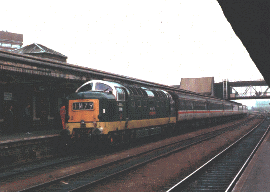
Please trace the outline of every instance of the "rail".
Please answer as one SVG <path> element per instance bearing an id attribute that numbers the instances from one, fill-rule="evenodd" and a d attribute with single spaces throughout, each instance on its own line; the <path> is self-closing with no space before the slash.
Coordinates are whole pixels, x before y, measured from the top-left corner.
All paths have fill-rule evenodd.
<path id="1" fill-rule="evenodd" d="M 246 156 L 249 156 L 248 159 L 253 155 L 246 155 L 246 152 L 243 150 L 248 147 L 245 144 L 244 149 L 238 150 L 238 152 L 232 153 L 232 151 L 240 143 L 245 141 L 244 139 L 248 138 L 252 133 L 256 133 L 258 127 L 265 122 L 265 119 L 256 126 L 246 134 L 228 147 L 218 154 L 212 158 L 203 165 L 186 177 L 176 184 L 170 188 L 167 192 L 180 191 L 178 190 L 185 191 L 197 191 L 204 190 L 208 188 L 208 190 L 228 191 L 232 188 L 239 177 L 245 166 L 248 160 L 245 161 L 244 165 L 239 167 L 239 163 L 235 163 L 238 157 L 240 162 L 244 160 L 242 158 L 246 158 Z M 259 138 L 260 140 L 256 146 L 257 147 L 268 131 L 270 126 L 268 127 L 264 133 L 263 137 Z M 230 176 L 236 172 L 235 176 Z M 218 176 L 227 176 L 226 179 L 223 177 Z M 240 158 L 238 154 L 241 154 L 241 160 Z M 248 141 L 249 145 L 251 143 Z M 239 170 L 241 171 L 234 171 Z"/>

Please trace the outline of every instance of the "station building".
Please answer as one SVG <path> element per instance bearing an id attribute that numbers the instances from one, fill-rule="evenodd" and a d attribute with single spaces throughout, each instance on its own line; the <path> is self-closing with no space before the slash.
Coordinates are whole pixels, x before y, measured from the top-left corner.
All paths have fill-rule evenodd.
<path id="1" fill-rule="evenodd" d="M 0 125 L 3 125 L 4 119 L 8 106 L 13 105 L 14 122 L 15 128 L 19 130 L 22 124 L 23 119 L 22 114 L 27 104 L 30 103 L 34 129 L 54 128 L 58 126 L 59 120 L 59 109 L 62 103 L 62 99 L 71 93 L 75 91 L 78 86 L 87 80 L 87 78 L 81 74 L 64 68 L 69 65 L 66 62 L 67 57 L 51 49 L 39 44 L 32 44 L 21 49 L 18 49 L 13 52 L 0 50 Z"/>

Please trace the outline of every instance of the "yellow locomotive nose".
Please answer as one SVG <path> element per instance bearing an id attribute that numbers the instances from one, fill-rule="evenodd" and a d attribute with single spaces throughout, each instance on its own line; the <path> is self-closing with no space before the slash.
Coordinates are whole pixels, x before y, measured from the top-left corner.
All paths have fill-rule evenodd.
<path id="1" fill-rule="evenodd" d="M 97 128 L 97 122 L 99 121 L 98 117 L 99 113 L 99 100 L 97 99 L 77 99 L 73 100 L 70 100 L 69 103 L 68 112 L 70 117 L 71 117 L 68 121 L 68 128 L 71 133 L 74 132 L 91 132 L 94 130 L 93 129 Z"/>
<path id="2" fill-rule="evenodd" d="M 88 124 L 86 123 L 97 121 L 99 113 L 99 100 L 97 99 L 85 99 L 83 100 L 79 99 L 77 100 L 70 100 L 69 107 L 69 115 L 73 117 L 68 122 L 73 123 Z"/>

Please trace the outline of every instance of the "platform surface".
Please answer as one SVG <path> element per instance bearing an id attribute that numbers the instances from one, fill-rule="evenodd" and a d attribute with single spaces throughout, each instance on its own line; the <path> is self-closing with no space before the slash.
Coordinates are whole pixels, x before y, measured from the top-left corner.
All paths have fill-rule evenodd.
<path id="1" fill-rule="evenodd" d="M 31 134 L 23 133 L 17 133 L 8 135 L 6 134 L 0 134 L 0 144 L 8 143 L 12 142 L 25 141 L 23 140 L 39 139 L 49 137 L 51 137 L 58 136 L 61 130 L 57 129 L 59 130 L 51 130 L 37 131 L 33 131 L 29 133 Z"/>
<path id="2" fill-rule="evenodd" d="M 264 140 L 259 147 L 259 148 L 246 168 L 244 172 L 241 177 L 232 191 L 235 192 L 270 192 L 270 133 L 269 131 L 267 135 L 264 139 Z"/>

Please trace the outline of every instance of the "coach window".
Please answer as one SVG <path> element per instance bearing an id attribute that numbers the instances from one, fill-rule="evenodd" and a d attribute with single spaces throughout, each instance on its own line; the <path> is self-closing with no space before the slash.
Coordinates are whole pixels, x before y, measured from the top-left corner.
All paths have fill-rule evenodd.
<path id="1" fill-rule="evenodd" d="M 233 109 L 234 111 L 238 111 L 238 105 L 233 105 Z"/>
<path id="2" fill-rule="evenodd" d="M 231 110 L 232 109 L 231 105 L 225 105 L 224 109 L 227 110 Z"/>
<path id="3" fill-rule="evenodd" d="M 219 110 L 224 110 L 224 108 L 223 104 L 219 104 Z"/>
<path id="4" fill-rule="evenodd" d="M 179 102 L 179 109 L 181 110 L 185 110 L 186 109 L 185 104 L 185 100 L 180 99 Z"/>
<path id="5" fill-rule="evenodd" d="M 186 100 L 186 110 L 193 110 L 193 101 L 189 100 Z"/>
<path id="6" fill-rule="evenodd" d="M 205 108 L 205 102 L 201 101 L 198 101 L 194 102 L 194 110 L 205 110 L 206 106 Z"/>
<path id="7" fill-rule="evenodd" d="M 101 83 L 96 83 L 95 91 L 96 90 L 98 90 L 106 92 L 110 92 L 111 91 L 112 92 L 113 91 L 111 87 L 105 84 Z"/>

